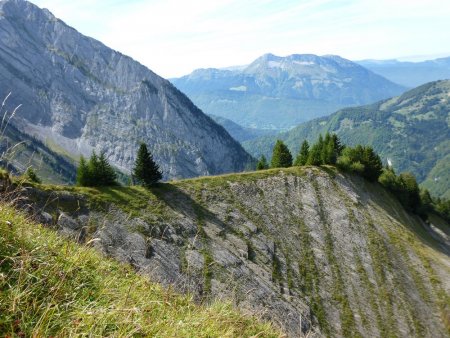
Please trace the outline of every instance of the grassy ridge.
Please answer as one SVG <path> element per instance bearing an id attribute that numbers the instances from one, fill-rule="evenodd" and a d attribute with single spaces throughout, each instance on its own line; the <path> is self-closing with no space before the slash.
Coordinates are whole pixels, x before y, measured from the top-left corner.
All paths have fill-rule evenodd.
<path id="1" fill-rule="evenodd" d="M 117 336 L 224 337 L 243 336 L 276 337 L 281 335 L 268 324 L 262 324 L 254 319 L 243 316 L 232 309 L 230 304 L 216 303 L 209 306 L 195 305 L 190 298 L 178 295 L 157 285 L 134 273 L 130 267 L 115 262 L 102 256 L 93 249 L 86 248 L 61 238 L 56 233 L 30 221 L 9 205 L 1 202 L 0 210 L 0 336 Z"/>

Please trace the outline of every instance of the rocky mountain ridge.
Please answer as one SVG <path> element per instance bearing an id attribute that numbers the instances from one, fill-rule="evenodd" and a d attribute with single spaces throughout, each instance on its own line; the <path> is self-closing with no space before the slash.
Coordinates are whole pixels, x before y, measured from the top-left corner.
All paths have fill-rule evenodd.
<path id="1" fill-rule="evenodd" d="M 104 151 L 112 164 L 126 172 L 130 171 L 140 142 L 146 142 L 162 168 L 166 179 L 242 171 L 251 158 L 229 134 L 198 109 L 190 100 L 167 81 L 132 59 L 109 48 L 97 41 L 82 35 L 53 16 L 48 10 L 44 10 L 24 0 L 1 0 L 0 5 L 0 95 L 12 94 L 7 102 L 12 106 L 23 104 L 12 121 L 18 129 L 42 141 L 50 148 L 77 160 L 80 154 L 89 156 L 93 150 Z"/>
<path id="2" fill-rule="evenodd" d="M 284 129 L 319 116 L 327 115 L 342 107 L 369 103 L 401 93 L 404 88 L 377 75 L 353 62 L 334 55 L 319 56 L 310 54 L 298 54 L 282 57 L 266 53 L 247 66 L 236 69 L 200 69 L 180 78 L 170 80 L 200 107 L 207 113 L 227 118 L 246 127 Z"/>
<path id="3" fill-rule="evenodd" d="M 180 291 L 190 291 L 200 300 L 229 299 L 241 310 L 258 315 L 273 322 L 294 338 L 301 335 L 343 337 L 355 336 L 442 337 L 449 335 L 448 308 L 449 301 L 450 259 L 449 225 L 432 216 L 429 224 L 405 211 L 394 197 L 377 184 L 370 183 L 358 177 L 340 173 L 331 167 L 304 167 L 204 178 L 161 184 L 150 190 L 134 187 L 92 189 L 37 186 L 28 190 L 29 203 L 33 204 L 42 222 L 81 242 L 89 241 L 106 254 L 131 264 L 141 273 L 167 286 L 171 285 Z"/>

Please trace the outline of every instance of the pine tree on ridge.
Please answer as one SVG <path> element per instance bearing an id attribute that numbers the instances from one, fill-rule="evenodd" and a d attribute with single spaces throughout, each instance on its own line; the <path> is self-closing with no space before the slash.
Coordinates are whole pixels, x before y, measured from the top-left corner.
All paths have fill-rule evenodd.
<path id="1" fill-rule="evenodd" d="M 132 172 L 135 179 L 142 185 L 146 187 L 150 187 L 162 179 L 162 173 L 154 160 L 145 143 L 141 143 L 137 155 L 134 168 Z"/>

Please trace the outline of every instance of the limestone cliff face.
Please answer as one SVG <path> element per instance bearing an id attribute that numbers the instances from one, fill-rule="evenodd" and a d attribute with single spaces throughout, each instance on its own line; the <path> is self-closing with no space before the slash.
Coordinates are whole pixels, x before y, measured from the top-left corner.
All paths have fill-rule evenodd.
<path id="1" fill-rule="evenodd" d="M 32 4 L 22 0 L 0 0 L 0 97 L 12 92 L 8 103 L 12 105 L 23 104 L 14 121 L 19 129 L 40 139 L 52 148 L 75 158 L 80 154 L 89 156 L 92 150 L 105 151 L 112 164 L 125 171 L 131 170 L 139 142 L 146 142 L 164 171 L 165 178 L 188 177 L 238 171 L 242 171 L 251 158 L 228 133 L 200 111 L 191 101 L 168 82 L 137 62 L 105 46 L 96 40 L 86 37 L 53 16 L 49 11 L 40 9 Z"/>
<path id="2" fill-rule="evenodd" d="M 83 242 L 89 240 L 106 254 L 133 265 L 137 270 L 166 285 L 174 285 L 179 291 L 191 291 L 200 299 L 231 299 L 239 308 L 273 321 L 293 338 L 312 331 L 315 336 L 349 337 L 353 336 L 376 337 L 442 337 L 448 335 L 450 263 L 449 226 L 434 219 L 428 224 L 403 209 L 396 199 L 377 184 L 369 183 L 358 177 L 343 175 L 330 168 L 292 168 L 189 180 L 163 184 L 149 191 L 139 188 L 118 188 L 49 193 L 36 190 L 29 196 L 39 205 L 45 205 L 41 218 L 46 223 L 52 224 L 62 232 Z"/>

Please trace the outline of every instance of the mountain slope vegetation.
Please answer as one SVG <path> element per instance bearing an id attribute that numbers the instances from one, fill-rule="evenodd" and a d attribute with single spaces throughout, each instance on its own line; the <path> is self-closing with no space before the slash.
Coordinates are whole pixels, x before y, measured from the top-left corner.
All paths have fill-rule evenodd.
<path id="1" fill-rule="evenodd" d="M 277 337 L 281 335 L 268 324 L 261 324 L 256 320 L 238 313 L 228 304 L 217 302 L 210 306 L 195 305 L 191 298 L 178 295 L 170 289 L 166 290 L 136 274 L 129 265 L 119 264 L 111 259 L 107 259 L 91 248 L 81 247 L 76 243 L 63 239 L 53 231 L 36 224 L 19 212 L 11 205 L 2 200 L 0 204 L 0 290 L 0 336 L 104 336 L 225 337 L 246 336 Z"/>
<path id="2" fill-rule="evenodd" d="M 409 171 L 413 173 L 421 183 L 437 196 L 450 197 L 450 163 L 449 159 L 450 149 L 450 80 L 429 83 L 409 91 L 397 97 L 366 106 L 343 109 L 329 116 L 310 121 L 295 128 L 285 133 L 270 137 L 265 137 L 245 142 L 244 147 L 257 158 L 261 154 L 269 157 L 276 139 L 282 139 L 291 149 L 295 155 L 305 138 L 310 142 L 315 142 L 319 135 L 328 132 L 336 133 L 348 145 L 364 144 L 371 145 L 382 157 L 385 162 L 389 161 L 398 172 Z"/>
<path id="3" fill-rule="evenodd" d="M 178 181 L 158 185 L 149 190 L 137 187 L 84 188 L 35 185 L 28 189 L 28 204 L 33 205 L 37 217 L 63 234 L 81 242 L 90 242 L 105 254 L 132 265 L 135 269 L 168 287 L 172 286 L 183 292 L 190 292 L 199 300 L 225 299 L 233 303 L 243 311 L 262 315 L 265 320 L 271 320 L 290 336 L 312 334 L 337 337 L 361 336 L 438 337 L 449 335 L 449 294 L 450 266 L 449 225 L 432 214 L 429 224 L 405 211 L 397 199 L 379 185 L 350 174 L 342 174 L 332 166 L 274 169 L 248 173 Z"/>
<path id="4" fill-rule="evenodd" d="M 184 92 L 205 112 L 229 119 L 245 127 L 264 129 L 286 129 L 316 117 L 327 115 L 343 107 L 370 103 L 402 93 L 404 88 L 350 61 L 334 55 L 320 56 L 307 54 L 303 55 L 296 54 L 285 57 L 281 57 L 266 53 L 246 67 L 232 70 L 226 69 L 199 69 L 190 74 L 180 78 L 171 80 L 178 88 Z"/>

